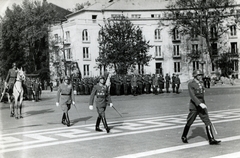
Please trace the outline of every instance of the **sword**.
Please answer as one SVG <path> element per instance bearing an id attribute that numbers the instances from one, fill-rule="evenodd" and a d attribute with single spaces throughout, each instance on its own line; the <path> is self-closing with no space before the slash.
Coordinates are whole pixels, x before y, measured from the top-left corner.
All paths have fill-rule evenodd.
<path id="1" fill-rule="evenodd" d="M 113 105 L 112 108 L 122 117 L 123 117 L 116 109 Z"/>
<path id="2" fill-rule="evenodd" d="M 2 95 L 0 99 L 0 103 L 1 102 L 6 91 L 6 86 L 4 84 L 4 91 L 3 89 Z"/>

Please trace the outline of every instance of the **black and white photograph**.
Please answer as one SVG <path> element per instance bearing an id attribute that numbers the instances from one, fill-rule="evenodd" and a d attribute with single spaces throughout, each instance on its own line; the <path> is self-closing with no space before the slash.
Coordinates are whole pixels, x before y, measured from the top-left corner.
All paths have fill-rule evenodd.
<path id="1" fill-rule="evenodd" d="M 240 23 L 240 0 L 0 0 L 0 158 L 180 158 L 240 158 Z"/>

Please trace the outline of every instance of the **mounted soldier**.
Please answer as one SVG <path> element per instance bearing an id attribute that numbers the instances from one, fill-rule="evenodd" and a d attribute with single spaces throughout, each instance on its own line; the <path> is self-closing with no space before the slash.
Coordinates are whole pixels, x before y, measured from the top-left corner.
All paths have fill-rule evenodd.
<path id="1" fill-rule="evenodd" d="M 16 81 L 17 75 L 17 69 L 15 61 L 12 65 L 12 67 L 13 68 L 9 69 L 5 82 L 6 87 L 8 87 L 8 100 L 10 104 L 10 108 L 11 112 L 10 116 L 13 117 L 14 115 L 14 110 L 12 100 L 13 102 L 13 88 Z"/>

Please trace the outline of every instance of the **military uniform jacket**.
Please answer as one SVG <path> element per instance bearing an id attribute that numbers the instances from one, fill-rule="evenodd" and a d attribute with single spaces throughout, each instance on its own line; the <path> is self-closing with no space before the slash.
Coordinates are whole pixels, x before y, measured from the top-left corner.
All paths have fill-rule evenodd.
<path id="1" fill-rule="evenodd" d="M 9 69 L 6 79 L 7 84 L 8 83 L 13 83 L 11 84 L 15 83 L 15 81 L 17 77 L 17 70 L 13 69 Z"/>
<path id="2" fill-rule="evenodd" d="M 57 95 L 57 103 L 58 101 L 59 103 L 60 99 L 61 96 L 61 102 L 62 102 L 61 104 L 67 103 L 65 104 L 71 104 L 73 100 L 74 102 L 75 100 L 74 94 L 73 92 L 73 88 L 72 84 L 68 84 L 66 85 L 63 83 L 59 85 Z"/>
<path id="3" fill-rule="evenodd" d="M 106 107 L 108 103 L 112 103 L 110 95 L 108 92 L 108 89 L 106 85 L 101 86 L 98 84 L 94 86 L 90 96 L 89 105 L 93 105 L 94 99 L 96 95 L 96 101 L 95 99 L 96 107 L 101 108 L 102 108 Z"/>
<path id="4" fill-rule="evenodd" d="M 137 87 L 137 79 L 138 81 L 137 77 L 133 76 L 131 79 L 131 86 L 136 87 Z"/>
<path id="5" fill-rule="evenodd" d="M 199 104 L 201 103 L 205 103 L 204 96 L 204 87 L 202 83 L 195 79 L 194 79 L 188 83 L 188 88 L 189 94 L 191 99 L 190 100 L 189 108 L 192 109 L 196 109 Z"/>

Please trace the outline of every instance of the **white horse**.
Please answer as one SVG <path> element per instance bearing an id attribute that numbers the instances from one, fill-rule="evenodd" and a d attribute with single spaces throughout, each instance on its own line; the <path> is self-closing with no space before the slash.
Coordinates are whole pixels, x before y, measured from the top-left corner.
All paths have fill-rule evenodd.
<path id="1" fill-rule="evenodd" d="M 22 69 L 21 67 L 21 69 L 17 69 L 17 78 L 13 88 L 14 104 L 14 110 L 15 114 L 14 114 L 16 119 L 20 118 L 24 118 L 22 116 L 22 110 L 23 94 L 24 92 L 22 82 L 23 81 L 25 80 L 25 73 Z"/>

